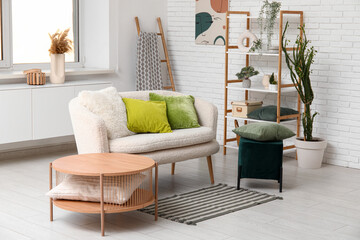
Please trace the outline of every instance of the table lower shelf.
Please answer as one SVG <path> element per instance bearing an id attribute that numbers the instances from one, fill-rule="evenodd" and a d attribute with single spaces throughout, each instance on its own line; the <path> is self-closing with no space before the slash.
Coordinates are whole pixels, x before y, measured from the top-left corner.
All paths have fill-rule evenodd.
<path id="1" fill-rule="evenodd" d="M 115 213 L 131 211 L 143 208 L 148 206 L 155 202 L 155 198 L 152 192 L 145 190 L 141 189 L 137 189 L 141 194 L 144 194 L 148 197 L 142 201 L 137 201 L 141 203 L 134 205 L 136 204 L 130 204 L 135 202 L 134 196 L 137 194 L 133 194 L 131 198 L 126 203 L 121 205 L 117 204 L 105 203 L 104 208 L 105 213 Z M 65 210 L 82 213 L 101 214 L 101 206 L 100 202 L 79 201 L 71 200 L 62 200 L 53 200 L 53 204 L 58 207 Z"/>

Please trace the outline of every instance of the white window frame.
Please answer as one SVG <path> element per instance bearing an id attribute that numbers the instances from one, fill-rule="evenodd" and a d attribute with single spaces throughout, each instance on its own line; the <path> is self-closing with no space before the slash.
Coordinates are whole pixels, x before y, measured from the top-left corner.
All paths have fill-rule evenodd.
<path id="1" fill-rule="evenodd" d="M 11 37 L 12 34 L 11 29 L 11 25 L 10 21 L 8 21 L 10 18 L 11 8 L 11 4 L 10 0 L 2 0 L 0 1 L 1 5 L 1 23 L 2 51 L 2 60 L 0 60 L 0 68 L 11 68 L 12 58 L 12 48 L 11 44 L 10 44 L 12 40 Z"/>
<path id="2" fill-rule="evenodd" d="M 50 63 L 31 63 L 13 64 L 13 60 L 12 53 L 13 55 L 12 36 L 12 17 L 11 0 L 0 0 L 2 4 L 2 10 L 1 8 L 2 16 L 2 36 L 3 58 L 0 62 L 0 70 L 13 70 L 17 71 L 29 69 L 34 68 L 46 69 L 50 69 Z M 75 51 L 75 62 L 66 62 L 65 65 L 66 68 L 83 68 L 84 66 L 82 53 L 81 48 L 81 35 L 80 26 L 82 12 L 79 5 L 79 0 L 73 0 L 74 18 L 74 42 L 78 47 L 74 47 Z"/>

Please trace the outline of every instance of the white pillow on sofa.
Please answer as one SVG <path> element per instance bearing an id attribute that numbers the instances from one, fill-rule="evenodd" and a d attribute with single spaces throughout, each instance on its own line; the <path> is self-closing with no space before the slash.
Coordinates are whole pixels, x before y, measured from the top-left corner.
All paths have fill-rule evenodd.
<path id="1" fill-rule="evenodd" d="M 110 87 L 97 91 L 81 91 L 79 94 L 79 102 L 88 109 L 92 112 L 97 115 L 104 120 L 107 130 L 107 134 L 109 139 L 114 139 L 123 137 L 133 135 L 134 133 L 127 129 L 127 118 L 126 109 L 125 105 L 117 91 L 115 87 Z"/>
<path id="2" fill-rule="evenodd" d="M 100 177 L 88 176 L 70 175 L 66 175 L 65 179 L 58 185 L 48 192 L 46 195 L 54 199 L 74 200 L 96 202 L 100 202 Z M 145 175 L 141 174 L 136 175 L 120 176 L 120 182 L 118 185 L 114 185 L 114 180 L 109 177 L 104 177 L 104 202 L 109 203 L 122 204 L 128 201 L 133 193 L 141 184 L 145 180 Z"/>

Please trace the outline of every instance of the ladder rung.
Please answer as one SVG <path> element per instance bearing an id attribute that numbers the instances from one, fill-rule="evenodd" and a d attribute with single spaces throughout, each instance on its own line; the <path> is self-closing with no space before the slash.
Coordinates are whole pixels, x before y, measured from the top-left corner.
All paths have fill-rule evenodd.
<path id="1" fill-rule="evenodd" d="M 162 34 L 161 33 L 157 33 L 157 35 L 161 36 Z"/>
<path id="2" fill-rule="evenodd" d="M 244 81 L 242 80 L 228 80 L 227 83 L 238 83 Z"/>
<path id="3" fill-rule="evenodd" d="M 295 148 L 295 145 L 289 145 L 291 146 L 287 146 L 283 147 L 283 150 L 287 150 L 290 149 Z"/>
<path id="4" fill-rule="evenodd" d="M 282 88 L 294 87 L 296 85 L 292 84 L 282 84 L 281 87 Z"/>
<path id="5" fill-rule="evenodd" d="M 237 138 L 229 138 L 231 139 L 226 139 L 226 142 L 232 142 L 237 140 Z"/>
<path id="6" fill-rule="evenodd" d="M 165 60 L 161 60 L 161 62 L 167 62 L 166 58 Z"/>
<path id="7" fill-rule="evenodd" d="M 228 109 L 227 111 L 228 113 L 232 112 L 232 109 Z"/>
<path id="8" fill-rule="evenodd" d="M 172 86 L 164 86 L 163 89 L 172 89 Z"/>
<path id="9" fill-rule="evenodd" d="M 280 116 L 279 119 L 282 120 L 287 119 L 296 118 L 300 116 L 300 114 L 290 114 L 292 115 L 288 115 Z"/>

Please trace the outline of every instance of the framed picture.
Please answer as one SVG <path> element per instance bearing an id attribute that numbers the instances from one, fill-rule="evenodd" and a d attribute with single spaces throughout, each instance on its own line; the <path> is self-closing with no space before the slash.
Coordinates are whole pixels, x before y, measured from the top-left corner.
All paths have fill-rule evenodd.
<path id="1" fill-rule="evenodd" d="M 226 17 L 226 11 L 228 11 L 228 4 L 229 0 L 196 0 L 196 8 L 195 25 L 196 23 L 195 32 L 195 40 L 196 44 L 207 45 L 225 45 L 225 39 Z"/>

